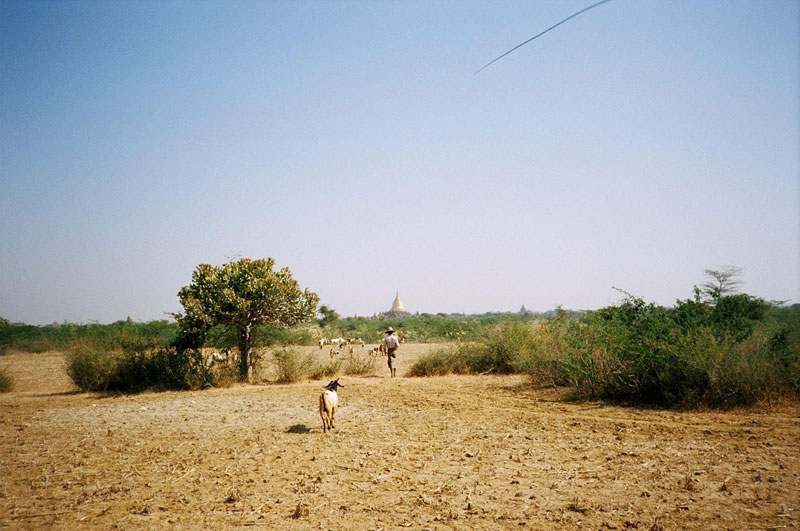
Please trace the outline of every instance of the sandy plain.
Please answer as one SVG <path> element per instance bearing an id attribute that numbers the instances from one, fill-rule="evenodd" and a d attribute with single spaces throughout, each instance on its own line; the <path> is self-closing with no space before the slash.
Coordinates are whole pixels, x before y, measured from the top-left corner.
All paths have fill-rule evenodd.
<path id="1" fill-rule="evenodd" d="M 795 404 L 735 411 L 669 411 L 565 401 L 563 391 L 533 386 L 522 376 L 459 376 L 391 379 L 380 361 L 375 377 L 342 377 L 341 403 L 335 431 L 323 435 L 316 405 L 323 381 L 281 385 L 244 385 L 200 391 L 107 396 L 76 391 L 64 371 L 63 353 L 11 354 L 0 357 L 16 379 L 15 391 L 0 395 L 0 527 L 7 529 L 212 529 L 258 527 L 270 529 L 654 529 L 797 529 L 800 525 L 800 407 Z M 436 345 L 408 345 L 401 347 L 398 373 L 403 375 L 414 359 Z"/>

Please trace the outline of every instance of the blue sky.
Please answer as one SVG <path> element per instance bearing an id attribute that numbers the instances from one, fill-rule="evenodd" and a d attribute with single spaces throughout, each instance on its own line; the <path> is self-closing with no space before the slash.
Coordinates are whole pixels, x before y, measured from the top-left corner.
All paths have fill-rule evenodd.
<path id="1" fill-rule="evenodd" d="M 800 301 L 800 3 L 792 1 L 614 1 L 588 11 L 474 75 L 475 71 L 498 55 L 591 3 L 574 1 L 467 2 L 422 0 L 389 2 L 0 2 L 0 317 L 32 323 L 162 319 L 180 308 L 176 294 L 199 263 L 221 264 L 232 257 L 273 258 L 342 315 L 371 315 L 389 308 L 397 289 L 409 310 L 434 313 L 533 310 L 598 308 L 621 299 L 613 285 L 663 305 L 689 296 L 707 268 L 742 267 L 743 291 L 769 299 Z"/>

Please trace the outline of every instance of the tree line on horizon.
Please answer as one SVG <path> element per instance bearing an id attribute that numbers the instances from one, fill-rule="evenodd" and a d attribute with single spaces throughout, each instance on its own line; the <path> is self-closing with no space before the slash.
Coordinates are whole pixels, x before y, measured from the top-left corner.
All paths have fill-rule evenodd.
<path id="1" fill-rule="evenodd" d="M 542 345 L 513 342 L 520 330 L 532 330 L 558 322 L 561 330 L 572 330 L 560 338 L 559 349 L 570 356 L 561 360 L 557 355 L 545 363 L 534 354 L 527 366 L 565 367 L 596 364 L 595 353 L 622 355 L 620 366 L 637 365 L 655 372 L 648 385 L 664 379 L 656 360 L 669 360 L 670 374 L 683 374 L 675 367 L 696 363 L 692 349 L 705 348 L 728 353 L 754 336 L 765 338 L 757 353 L 780 352 L 781 360 L 790 372 L 800 365 L 800 305 L 787 306 L 738 292 L 741 270 L 732 267 L 705 271 L 708 280 L 694 289 L 694 298 L 677 301 L 674 307 L 664 308 L 620 290 L 625 297 L 621 303 L 594 311 L 571 312 L 560 309 L 545 313 L 521 312 L 473 314 L 418 314 L 406 317 L 342 317 L 327 305 L 319 306 L 318 295 L 297 285 L 288 268 L 274 270 L 274 261 L 241 259 L 218 266 L 200 264 L 193 273 L 191 283 L 181 289 L 178 296 L 185 311 L 173 314 L 175 321 L 134 322 L 130 319 L 105 325 L 32 326 L 0 319 L 0 352 L 62 350 L 69 352 L 69 371 L 80 387 L 94 389 L 189 388 L 216 383 L 214 372 L 200 350 L 208 347 L 234 352 L 237 367 L 228 367 L 233 379 L 249 383 L 260 356 L 258 349 L 278 345 L 313 345 L 321 337 L 361 338 L 368 342 L 378 342 L 389 325 L 409 342 L 445 342 L 466 346 L 448 359 L 456 361 L 456 371 L 469 369 L 461 361 L 475 358 L 468 350 L 493 340 L 508 359 L 515 359 L 514 349 L 531 353 Z M 503 372 L 521 368 L 519 361 L 497 364 L 484 360 L 475 366 L 485 370 Z M 559 379 L 576 382 L 580 371 L 569 370 Z M 675 355 L 678 344 L 690 354 Z M 631 352 L 619 346 L 634 342 Z M 706 343 L 694 344 L 702 337 Z"/>

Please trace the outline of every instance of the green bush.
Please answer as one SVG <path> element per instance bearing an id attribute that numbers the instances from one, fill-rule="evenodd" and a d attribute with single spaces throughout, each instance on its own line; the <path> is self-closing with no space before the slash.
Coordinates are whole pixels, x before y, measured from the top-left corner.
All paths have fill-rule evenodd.
<path id="1" fill-rule="evenodd" d="M 570 347 L 557 362 L 566 380 L 579 398 L 600 398 L 666 406 L 691 406 L 730 407 L 764 401 L 769 402 L 785 393 L 798 393 L 798 350 L 792 349 L 789 330 L 780 326 L 773 332 L 763 321 L 767 314 L 764 301 L 745 295 L 718 297 L 715 307 L 699 301 L 680 301 L 675 309 L 666 309 L 629 296 L 622 304 L 587 314 L 579 325 L 570 327 L 565 337 Z"/>
<path id="2" fill-rule="evenodd" d="M 589 313 L 580 325 L 569 328 L 565 339 L 572 348 L 557 362 L 566 380 L 579 398 L 599 398 L 666 405 L 672 405 L 685 401 L 688 397 L 702 395 L 708 379 L 694 362 L 687 356 L 694 346 L 693 336 L 681 336 L 675 326 L 673 318 L 665 308 L 646 303 L 639 298 L 629 297 L 622 304 Z"/>
<path id="3" fill-rule="evenodd" d="M 672 314 L 675 324 L 679 326 L 682 331 L 687 332 L 704 328 L 710 329 L 718 338 L 738 342 L 750 337 L 769 310 L 769 305 L 762 299 L 745 294 L 740 294 L 721 296 L 715 299 L 712 303 L 702 300 L 700 292 L 696 289 L 694 299 L 678 300 Z"/>
<path id="4" fill-rule="evenodd" d="M 213 371 L 210 364 L 204 362 L 201 352 L 193 350 L 178 351 L 165 348 L 150 352 L 124 351 L 107 350 L 101 347 L 82 346 L 68 353 L 66 371 L 75 384 L 84 391 L 105 392 L 113 391 L 124 392 L 138 392 L 148 389 L 162 390 L 167 389 L 183 390 L 194 389 L 214 385 L 220 381 L 220 373 Z"/>
<path id="5" fill-rule="evenodd" d="M 342 319 L 325 319 L 323 325 L 323 334 L 327 337 L 361 338 L 370 343 L 379 342 L 384 336 L 384 331 L 390 326 L 398 330 L 398 335 L 411 342 L 461 341 L 475 341 L 485 336 L 487 332 L 500 323 L 511 322 L 528 322 L 550 316 L 551 312 L 544 314 L 534 314 L 530 312 L 510 313 L 511 312 L 474 315 L 454 314 L 423 314 L 400 318 L 382 318 L 350 317 Z"/>
<path id="6" fill-rule="evenodd" d="M 103 392 L 109 389 L 118 366 L 121 353 L 108 351 L 94 348 L 84 347 L 69 352 L 66 359 L 66 372 L 76 386 L 85 391 L 96 391 Z"/>
<path id="7" fill-rule="evenodd" d="M 14 379 L 10 372 L 6 367 L 0 367 L 0 393 L 8 392 L 13 390 L 14 386 Z"/>
<path id="8" fill-rule="evenodd" d="M 12 323 L 5 319 L 0 318 L 0 352 L 15 350 L 35 353 L 52 350 L 68 350 L 73 343 L 105 344 L 110 349 L 155 349 L 168 345 L 175 337 L 177 328 L 175 324 L 164 321 L 154 321 L 146 323 L 137 323 L 129 320 L 116 322 L 108 325 L 92 324 L 87 325 L 67 324 L 56 326 L 36 326 L 19 323 Z"/>
<path id="9" fill-rule="evenodd" d="M 537 341 L 536 333 L 533 325 L 529 323 L 510 322 L 502 324 L 490 331 L 485 340 L 480 343 L 463 344 L 458 350 L 471 372 L 478 373 L 487 373 L 508 374 L 518 372 L 519 364 L 521 360 L 529 358 L 535 353 Z"/>
<path id="10" fill-rule="evenodd" d="M 577 322 L 568 318 L 565 314 L 561 314 L 556 318 L 536 324 L 529 335 L 529 344 L 519 356 L 515 364 L 516 369 L 528 375 L 536 383 L 556 387 L 570 384 L 569 375 L 578 368 L 573 366 L 578 360 L 575 349 L 567 340 L 569 329 L 579 326 Z M 602 366 L 598 363 L 595 371 Z"/>
<path id="11" fill-rule="evenodd" d="M 36 353 L 40 353 L 50 351 L 55 349 L 55 345 L 50 341 L 45 338 L 40 337 L 38 338 L 22 338 L 15 342 L 13 346 L 9 346 L 7 350 L 16 350 L 21 352 Z"/>
<path id="12" fill-rule="evenodd" d="M 453 373 L 454 357 L 453 347 L 441 347 L 437 349 L 421 356 L 417 359 L 407 372 L 407 376 L 416 377 L 441 376 Z"/>
<path id="13" fill-rule="evenodd" d="M 482 341 L 463 342 L 440 348 L 418 358 L 406 374 L 410 376 L 428 376 L 452 374 L 485 373 L 507 374 L 519 372 L 521 359 L 530 357 L 534 342 L 534 325 L 530 323 L 508 322 L 496 326 L 487 332 Z"/>
<path id="14" fill-rule="evenodd" d="M 424 355 L 419 357 L 407 372 L 407 376 L 417 377 L 434 376 L 442 376 L 455 373 L 457 374 L 470 372 L 468 367 L 463 361 L 463 355 L 458 346 L 453 345 L 449 346 L 443 346 Z"/>
<path id="15" fill-rule="evenodd" d="M 578 333 L 571 338 L 578 347 L 578 359 L 564 365 L 574 373 L 568 375 L 570 380 L 577 381 L 580 389 L 591 389 L 592 393 L 605 398 L 663 404 L 672 404 L 679 400 L 682 394 L 678 388 L 693 381 L 694 374 L 687 374 L 688 367 L 673 346 L 676 336 L 672 334 L 673 320 L 665 308 L 651 304 L 646 304 L 642 299 L 629 297 L 622 304 L 602 309 L 587 316 L 585 329 L 574 331 Z"/>
<path id="16" fill-rule="evenodd" d="M 538 322 L 509 321 L 498 324 L 480 339 L 439 349 L 419 358 L 408 372 L 409 376 L 428 376 L 463 372 L 478 373 L 524 372 L 538 383 L 570 386 L 576 398 L 594 398 L 671 407 L 729 407 L 772 401 L 786 394 L 800 394 L 800 307 L 771 309 L 760 299 L 746 295 L 719 296 L 713 304 L 699 300 L 679 301 L 675 308 L 663 308 L 628 294 L 620 304 L 584 314 L 578 320 L 560 311 L 554 319 Z"/>

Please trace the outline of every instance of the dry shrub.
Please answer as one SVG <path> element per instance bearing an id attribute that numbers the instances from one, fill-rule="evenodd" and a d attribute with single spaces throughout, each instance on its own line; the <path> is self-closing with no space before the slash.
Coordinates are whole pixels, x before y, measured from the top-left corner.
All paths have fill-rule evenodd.
<path id="1" fill-rule="evenodd" d="M 320 379 L 335 376 L 340 372 L 343 360 L 339 359 L 319 362 L 313 353 L 303 354 L 300 350 L 293 348 L 282 348 L 272 352 L 272 360 L 275 367 L 274 381 L 278 383 L 292 383 L 307 379 Z"/>
<path id="2" fill-rule="evenodd" d="M 452 374 L 485 373 L 504 374 L 542 370 L 543 365 L 535 356 L 538 337 L 537 324 L 513 322 L 501 325 L 487 333 L 486 337 L 481 341 L 462 343 L 438 349 L 418 359 L 408 372 L 408 376 L 428 376 Z"/>
<path id="3" fill-rule="evenodd" d="M 275 379 L 277 383 L 293 383 L 309 377 L 313 370 L 316 364 L 313 355 L 304 355 L 298 350 L 294 348 L 282 348 L 273 352 L 273 361 L 276 371 L 276 375 Z"/>
<path id="4" fill-rule="evenodd" d="M 763 401 L 771 402 L 782 395 L 792 392 L 788 385 L 783 360 L 775 356 L 768 346 L 768 338 L 758 334 L 754 335 L 733 346 L 706 336 L 704 345 L 699 341 L 695 343 L 695 353 L 699 367 L 707 376 L 707 381 L 703 395 L 697 398 L 708 404 L 721 407 L 729 407 Z"/>
<path id="5" fill-rule="evenodd" d="M 349 353 L 344 362 L 343 372 L 347 375 L 366 376 L 375 374 L 376 366 L 376 358 L 370 356 L 364 353 Z"/>
<path id="6" fill-rule="evenodd" d="M 334 359 L 334 360 L 319 362 L 315 363 L 311 369 L 309 376 L 312 379 L 318 379 L 329 378 L 335 376 L 340 372 L 342 364 L 342 359 Z"/>
<path id="7" fill-rule="evenodd" d="M 211 380 L 207 382 L 216 387 L 229 387 L 239 381 L 239 369 L 238 364 L 235 364 L 230 361 L 219 363 L 210 368 Z"/>
<path id="8" fill-rule="evenodd" d="M 0 368 L 0 393 L 8 392 L 13 390 L 14 384 L 14 380 L 8 369 L 3 367 L 4 368 Z"/>
<path id="9" fill-rule="evenodd" d="M 470 372 L 464 360 L 463 350 L 467 347 L 455 345 L 441 347 L 418 358 L 408 371 L 407 376 L 415 377 L 436 376 L 442 376 L 454 373 L 461 374 Z"/>

